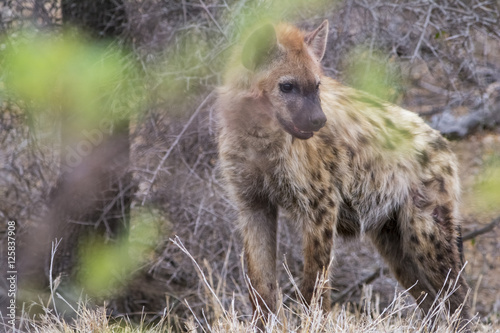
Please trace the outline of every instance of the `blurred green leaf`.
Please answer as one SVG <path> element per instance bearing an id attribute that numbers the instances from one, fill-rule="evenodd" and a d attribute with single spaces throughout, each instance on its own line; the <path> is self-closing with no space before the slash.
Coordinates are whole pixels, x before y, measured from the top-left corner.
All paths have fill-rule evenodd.
<path id="1" fill-rule="evenodd" d="M 132 96 L 141 96 L 142 82 L 131 82 L 131 78 L 138 78 L 138 72 L 121 51 L 111 46 L 88 42 L 81 36 L 73 32 L 57 36 L 46 34 L 35 34 L 15 44 L 11 43 L 2 53 L 5 73 L 5 85 L 10 94 L 25 101 L 31 107 L 29 111 L 61 113 L 81 128 L 93 128 L 102 118 L 113 119 L 127 118 L 137 105 Z"/>
<path id="2" fill-rule="evenodd" d="M 485 166 L 480 175 L 478 181 L 474 187 L 476 206 L 483 211 L 490 211 L 498 209 L 500 202 L 500 157 L 494 156 L 486 160 Z"/>
<path id="3" fill-rule="evenodd" d="M 96 296 L 103 296 L 115 293 L 129 281 L 135 271 L 148 259 L 148 254 L 155 248 L 159 235 L 158 228 L 161 221 L 155 216 L 144 210 L 134 214 L 131 223 L 131 236 L 129 241 L 125 236 L 115 242 L 105 242 L 101 239 L 89 241 L 83 244 L 80 249 L 80 260 L 79 281 L 84 289 L 90 294 Z"/>
<path id="4" fill-rule="evenodd" d="M 354 49 L 346 58 L 348 62 L 346 68 L 346 77 L 347 83 L 355 88 L 365 91 L 383 100 L 395 102 L 401 93 L 401 79 L 398 70 L 395 65 L 387 59 L 387 57 L 377 50 L 371 50 L 364 46 L 359 46 Z"/>

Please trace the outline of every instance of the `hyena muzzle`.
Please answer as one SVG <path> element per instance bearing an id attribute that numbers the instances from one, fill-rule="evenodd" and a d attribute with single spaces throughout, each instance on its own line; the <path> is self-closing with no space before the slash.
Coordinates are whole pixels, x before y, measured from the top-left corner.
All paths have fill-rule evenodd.
<path id="1" fill-rule="evenodd" d="M 301 291 L 308 303 L 313 295 L 316 278 L 329 266 L 335 236 L 354 237 L 362 234 L 370 238 L 401 284 L 418 300 L 422 309 L 428 311 L 440 289 L 453 282 L 459 288 L 446 300 L 452 313 L 461 308 L 461 318 L 469 319 L 469 308 L 465 302 L 468 286 L 460 271 L 463 263 L 459 221 L 459 185 L 456 160 L 445 139 L 413 113 L 364 93 L 342 85 L 323 74 L 320 62 L 325 52 L 329 22 L 325 21 L 316 30 L 307 33 L 287 24 L 265 25 L 254 32 L 236 53 L 219 92 L 216 106 L 220 124 L 218 140 L 221 170 L 227 184 L 227 188 L 239 211 L 238 223 L 242 233 L 249 280 L 259 296 L 250 296 L 255 309 L 259 304 L 263 310 L 277 311 L 276 244 L 278 207 L 286 212 L 302 234 L 305 261 Z M 329 309 L 328 290 L 322 291 L 324 308 Z"/>

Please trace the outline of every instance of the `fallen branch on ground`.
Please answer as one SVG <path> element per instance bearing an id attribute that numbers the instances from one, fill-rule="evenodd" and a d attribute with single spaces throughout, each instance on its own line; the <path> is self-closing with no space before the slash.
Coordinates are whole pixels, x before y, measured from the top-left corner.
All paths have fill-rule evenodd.
<path id="1" fill-rule="evenodd" d="M 354 283 L 340 292 L 338 295 L 333 298 L 332 303 L 337 303 L 345 300 L 351 294 L 356 290 L 360 288 L 364 285 L 372 282 L 380 276 L 389 273 L 389 269 L 386 267 L 383 268 L 377 267 L 372 273 Z"/>

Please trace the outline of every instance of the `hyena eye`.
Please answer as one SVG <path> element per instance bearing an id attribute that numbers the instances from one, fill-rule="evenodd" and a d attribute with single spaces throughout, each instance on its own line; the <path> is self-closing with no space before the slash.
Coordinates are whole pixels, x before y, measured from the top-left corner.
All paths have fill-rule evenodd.
<path id="1" fill-rule="evenodd" d="M 319 83 L 321 82 L 317 83 L 316 88 L 317 92 L 319 89 L 319 87 L 321 83 Z"/>
<path id="2" fill-rule="evenodd" d="M 293 91 L 294 85 L 291 83 L 283 83 L 278 86 L 280 86 L 280 90 L 285 93 L 289 93 Z"/>

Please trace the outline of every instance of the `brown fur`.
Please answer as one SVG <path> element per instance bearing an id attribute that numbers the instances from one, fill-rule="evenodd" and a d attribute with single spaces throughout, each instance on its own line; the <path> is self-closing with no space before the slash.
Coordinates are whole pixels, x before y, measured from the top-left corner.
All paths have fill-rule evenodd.
<path id="1" fill-rule="evenodd" d="M 311 299 L 316 279 L 329 264 L 334 239 L 337 235 L 349 237 L 365 234 L 371 239 L 402 285 L 407 288 L 418 282 L 410 291 L 415 298 L 428 294 L 420 306 L 427 312 L 450 271 L 449 278 L 456 281 L 462 263 L 460 250 L 459 219 L 459 184 L 455 157 L 440 134 L 425 124 L 416 114 L 345 86 L 323 75 L 320 64 L 326 43 L 327 21 L 309 34 L 289 25 L 267 26 L 258 33 L 266 36 L 266 47 L 260 47 L 261 53 L 246 59 L 247 68 L 241 65 L 240 54 L 236 53 L 235 64 L 229 69 L 224 86 L 220 88 L 217 106 L 220 122 L 219 147 L 221 170 L 227 182 L 228 191 L 239 209 L 239 226 L 242 232 L 249 279 L 261 298 L 251 300 L 276 312 L 276 236 L 278 207 L 284 210 L 302 231 L 305 261 L 302 292 L 307 302 Z M 449 298 L 450 310 L 455 311 L 463 303 L 469 286 L 461 275 L 458 282 L 459 289 Z M 290 83 L 295 91 L 289 93 L 282 84 Z M 470 318 L 466 304 L 461 314 L 465 318 Z M 327 309 L 330 303 L 327 297 L 322 303 Z M 321 113 L 326 114 L 326 124 L 322 123 Z M 273 45 L 273 29 L 277 35 Z M 247 41 L 246 50 L 253 48 Z M 319 91 L 315 90 L 320 80 Z"/>

